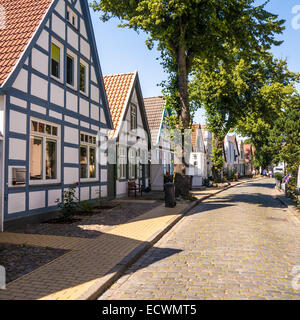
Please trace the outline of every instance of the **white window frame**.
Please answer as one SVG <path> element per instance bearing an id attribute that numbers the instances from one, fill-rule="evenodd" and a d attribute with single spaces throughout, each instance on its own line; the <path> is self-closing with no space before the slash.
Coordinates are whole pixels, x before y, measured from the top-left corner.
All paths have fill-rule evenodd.
<path id="1" fill-rule="evenodd" d="M 59 77 L 54 76 L 51 71 L 52 65 L 51 58 L 52 60 L 51 50 L 51 46 L 50 49 L 50 74 L 51 78 L 62 83 L 64 82 L 64 46 L 52 36 L 51 41 L 51 45 L 52 43 L 54 44 L 60 48 L 60 64 Z"/>
<path id="2" fill-rule="evenodd" d="M 89 88 L 88 87 L 89 83 L 88 78 L 89 80 L 89 66 L 87 62 L 86 62 L 82 59 L 81 58 L 78 64 L 79 74 L 78 72 L 79 76 L 77 83 L 78 81 L 78 86 L 80 93 L 86 96 L 88 96 L 89 92 Z M 85 76 L 85 91 L 82 91 L 80 88 L 80 65 L 82 65 L 84 66 L 86 71 Z"/>
<path id="3" fill-rule="evenodd" d="M 30 180 L 30 175 L 29 178 L 29 184 L 32 185 L 56 184 L 61 182 L 61 127 L 59 124 L 32 117 L 30 119 L 30 139 L 33 135 L 34 137 L 43 138 L 42 164 L 43 162 L 42 167 L 43 179 L 39 180 Z M 47 139 L 56 141 L 56 154 L 57 160 L 56 158 L 57 165 L 56 163 L 57 178 L 55 179 L 46 179 L 45 175 L 46 173 L 45 154 L 46 156 L 46 143 L 45 143 Z M 57 136 L 49 135 L 45 133 L 36 132 L 31 129 L 31 122 L 34 121 L 42 123 L 46 125 L 49 125 L 57 127 Z M 29 174 L 30 172 L 30 157 L 29 155 Z M 29 149 L 30 147 L 30 141 L 29 143 Z"/>
<path id="4" fill-rule="evenodd" d="M 89 178 L 91 177 L 85 178 L 81 178 L 79 172 L 79 176 L 80 182 L 85 182 L 98 181 L 99 179 L 99 168 L 98 163 L 99 165 L 98 150 L 99 150 L 98 143 L 98 139 L 97 135 L 91 134 L 87 132 L 82 132 L 81 130 L 80 135 L 80 147 L 87 147 L 87 163 L 88 175 L 90 174 L 89 169 L 90 163 L 90 149 L 91 147 L 95 148 L 95 168 L 96 172 L 95 173 L 95 177 Z M 87 142 L 82 142 L 81 139 L 81 134 L 87 135 L 92 137 L 95 138 L 96 138 L 96 144 Z M 79 150 L 79 155 L 80 153 L 80 148 Z"/>
<path id="5" fill-rule="evenodd" d="M 66 19 L 70 25 L 71 25 L 76 29 L 78 29 L 78 22 L 79 18 L 78 18 L 77 14 L 75 14 L 73 10 L 69 7 L 67 7 L 67 11 L 69 14 L 69 20 L 67 15 Z M 72 23 L 73 19 L 74 16 L 75 20 L 75 25 Z"/>
<path id="6" fill-rule="evenodd" d="M 131 132 L 133 130 L 137 130 L 137 111 L 138 107 L 133 103 L 131 101 L 130 106 L 130 128 Z M 134 122 L 134 127 L 132 127 L 132 121 L 133 117 L 135 121 Z M 134 112 L 132 111 L 134 108 Z"/>
<path id="7" fill-rule="evenodd" d="M 118 149 L 118 180 L 126 180 L 127 176 L 127 163 L 128 165 L 127 158 L 127 147 L 125 146 L 120 146 L 119 144 Z M 121 168 L 123 165 L 123 171 L 125 172 L 122 172 Z M 124 169 L 125 167 L 125 171 Z"/>
<path id="8" fill-rule="evenodd" d="M 160 150 L 158 147 L 156 150 L 156 159 L 158 162 L 159 165 L 160 163 L 161 158 L 160 155 Z"/>
<path id="9" fill-rule="evenodd" d="M 77 88 L 78 82 L 77 77 L 78 71 L 77 73 L 78 67 L 78 62 L 77 55 L 73 52 L 71 50 L 67 49 L 67 57 L 68 55 L 73 58 L 74 63 L 73 70 L 74 74 L 73 76 L 74 78 L 73 85 L 72 85 L 67 82 L 67 65 L 66 63 L 65 75 L 66 73 L 65 80 L 66 78 L 66 83 L 67 87 L 72 88 L 70 89 L 76 90 Z"/>
<path id="10" fill-rule="evenodd" d="M 142 149 L 138 149 L 136 152 L 136 175 L 137 179 L 142 179 L 143 175 L 143 167 L 142 167 L 143 165 L 141 160 L 143 151 Z"/>
<path id="11" fill-rule="evenodd" d="M 134 148 L 130 147 L 128 153 L 128 179 L 131 180 L 135 180 L 136 178 L 136 150 Z M 132 172 L 132 170 L 134 167 L 134 172 Z"/>

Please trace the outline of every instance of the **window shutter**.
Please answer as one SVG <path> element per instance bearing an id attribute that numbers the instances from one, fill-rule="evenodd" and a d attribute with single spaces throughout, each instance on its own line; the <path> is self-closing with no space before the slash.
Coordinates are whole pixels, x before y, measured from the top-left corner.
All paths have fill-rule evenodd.
<path id="1" fill-rule="evenodd" d="M 56 60 L 58 63 L 60 60 L 60 48 L 53 43 L 51 45 L 51 55 L 52 59 Z"/>

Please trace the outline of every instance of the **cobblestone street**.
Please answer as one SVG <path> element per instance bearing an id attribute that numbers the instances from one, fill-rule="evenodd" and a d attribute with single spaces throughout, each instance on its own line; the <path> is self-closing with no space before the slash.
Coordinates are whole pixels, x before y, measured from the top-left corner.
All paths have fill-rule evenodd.
<path id="1" fill-rule="evenodd" d="M 274 180 L 269 178 L 244 184 L 227 190 L 205 201 L 196 207 L 185 217 L 151 249 L 129 269 L 125 275 L 100 297 L 100 299 L 296 299 L 300 299 L 300 289 L 293 288 L 292 281 L 296 279 L 296 273 L 292 274 L 293 267 L 300 266 L 300 222 L 287 211 L 275 197 Z"/>

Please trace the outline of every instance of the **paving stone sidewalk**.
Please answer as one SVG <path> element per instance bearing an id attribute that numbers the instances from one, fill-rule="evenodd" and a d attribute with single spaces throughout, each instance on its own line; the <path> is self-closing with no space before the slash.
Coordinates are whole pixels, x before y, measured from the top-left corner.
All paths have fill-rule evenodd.
<path id="1" fill-rule="evenodd" d="M 37 299 L 52 300 L 81 300 L 95 298 L 108 286 L 114 282 L 134 259 L 140 255 L 154 243 L 191 208 L 202 200 L 221 191 L 220 189 L 210 189 L 194 192 L 199 201 L 178 203 L 175 208 L 166 208 L 163 204 L 141 215 L 106 232 L 95 238 L 89 239 L 70 237 L 15 233 L 8 232 L 0 233 L 0 243 L 24 244 L 71 250 L 65 254 L 45 265 L 9 283 L 5 290 L 0 290 L 0 300 L 14 299 L 21 300 L 33 300 Z M 232 186 L 241 183 L 232 183 Z"/>

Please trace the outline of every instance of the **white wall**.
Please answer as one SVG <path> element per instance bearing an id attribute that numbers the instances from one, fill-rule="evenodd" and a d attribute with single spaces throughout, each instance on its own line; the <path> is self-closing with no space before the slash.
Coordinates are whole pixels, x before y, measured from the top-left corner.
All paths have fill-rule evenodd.
<path id="1" fill-rule="evenodd" d="M 137 144 L 137 135 L 142 139 L 139 141 L 139 145 L 148 149 L 148 142 L 146 133 L 144 129 L 144 125 L 142 119 L 142 117 L 135 90 L 134 88 L 130 102 L 132 102 L 137 105 L 137 128 L 136 132 L 130 131 L 130 111 L 131 110 L 127 109 L 125 118 L 122 124 L 119 132 L 120 142 L 125 144 L 129 146 Z M 119 197 L 126 195 L 128 191 L 128 181 L 118 181 L 117 179 L 116 186 L 116 196 Z M 139 179 L 135 179 L 136 182 L 138 185 Z M 127 136 L 128 131 L 131 133 Z"/>
<path id="2" fill-rule="evenodd" d="M 65 80 L 63 59 L 61 65 L 61 78 L 49 81 L 36 74 L 38 72 L 45 76 L 49 75 L 49 58 L 50 50 L 49 45 L 50 35 L 48 31 L 43 29 L 36 43 L 38 48 L 32 48 L 32 68 L 35 73 L 31 74 L 31 89 L 28 93 L 29 74 L 27 70 L 22 67 L 13 84 L 12 87 L 26 93 L 30 103 L 18 97 L 10 97 L 11 104 L 24 108 L 24 112 L 30 105 L 30 110 L 45 116 L 49 111 L 49 116 L 56 119 L 65 121 L 64 128 L 64 142 L 79 146 L 79 129 L 72 126 L 81 126 L 97 131 L 99 126 L 90 124 L 88 118 L 105 123 L 104 112 L 95 104 L 101 102 L 99 88 L 88 81 L 89 66 L 87 62 L 87 80 L 86 95 L 78 101 L 77 86 L 65 89 L 56 82 L 63 84 Z M 75 59 L 75 74 L 77 73 L 79 65 L 79 58 L 71 48 L 79 49 L 79 35 L 68 25 L 66 33 L 65 22 L 54 12 L 49 19 L 52 19 L 52 26 L 54 34 L 52 41 L 58 41 L 59 37 L 65 40 L 68 35 L 68 42 L 71 46 L 68 51 Z M 60 160 L 65 179 L 63 184 L 71 184 L 79 180 L 79 168 L 68 167 L 68 164 L 79 164 L 79 148 L 63 147 L 65 158 Z M 62 189 L 34 192 L 29 192 L 29 209 L 33 210 L 47 206 L 55 206 L 55 200 L 61 197 L 63 185 Z M 9 110 L 10 120 L 8 124 L 10 132 L 21 134 L 27 134 L 28 130 L 27 125 L 29 115 L 16 110 Z M 9 141 L 8 155 L 10 160 L 20 160 L 26 161 L 26 151 L 28 147 L 25 139 L 8 137 Z M 26 193 L 9 194 L 8 204 L 9 214 L 25 211 L 26 205 Z M 82 53 L 92 64 L 91 53 L 92 48 L 88 38 L 84 20 L 80 18 L 81 32 L 85 39 L 80 39 Z M 71 4 L 71 2 L 59 0 L 55 10 L 64 18 L 66 3 Z M 4 127 L 3 96 L 0 96 L 0 131 L 4 132 Z M 90 187 L 81 188 L 81 199 L 89 199 Z M 61 112 L 49 110 L 45 106 L 52 104 L 61 107 Z M 107 171 L 98 172 L 99 180 L 106 181 Z M 91 68 L 93 81 L 98 83 L 94 66 Z M 64 108 L 74 112 L 73 116 L 64 116 Z M 33 103 L 29 100 L 31 95 L 42 100 L 39 105 L 38 99 Z M 96 188 L 91 189 L 91 197 L 95 197 Z M 87 118 L 82 121 L 78 118 L 79 113 Z M 107 187 L 102 187 L 103 194 L 107 195 Z M 77 0 L 76 8 L 81 12 L 80 4 Z M 48 203 L 46 203 L 46 192 L 48 192 Z M 77 79 L 74 75 L 74 82 L 78 83 Z M 55 120 L 49 118 L 49 122 L 55 122 Z M 62 45 L 61 54 L 65 51 Z M 27 58 L 25 64 L 31 61 Z M 49 20 L 46 25 L 50 27 Z M 47 54 L 39 48 L 46 50 Z M 0 205 L 0 218 L 1 216 L 1 203 Z M 88 96 L 91 91 L 91 97 Z M 50 95 L 50 101 L 47 100 Z"/>

